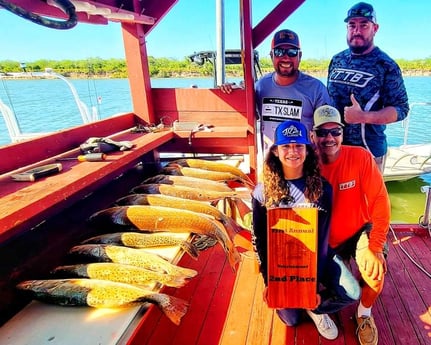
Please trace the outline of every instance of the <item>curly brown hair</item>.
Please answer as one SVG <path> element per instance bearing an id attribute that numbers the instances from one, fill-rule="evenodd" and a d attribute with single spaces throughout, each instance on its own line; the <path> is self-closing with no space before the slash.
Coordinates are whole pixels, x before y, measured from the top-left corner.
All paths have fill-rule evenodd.
<path id="1" fill-rule="evenodd" d="M 266 156 L 263 168 L 263 180 L 265 200 L 265 207 L 278 206 L 282 200 L 289 201 L 294 201 L 291 195 L 289 186 L 284 177 L 281 160 L 273 153 L 277 145 L 273 145 L 268 152 Z M 317 202 L 323 192 L 323 184 L 322 179 L 318 165 L 318 159 L 316 154 L 310 145 L 306 146 L 307 153 L 303 168 L 303 175 L 305 178 L 306 184 L 306 188 L 304 192 L 306 198 L 312 203 Z"/>

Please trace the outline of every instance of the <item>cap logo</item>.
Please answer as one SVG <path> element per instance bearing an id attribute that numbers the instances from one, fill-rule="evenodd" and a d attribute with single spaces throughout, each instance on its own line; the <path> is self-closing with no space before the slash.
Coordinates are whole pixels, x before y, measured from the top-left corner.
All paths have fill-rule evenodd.
<path id="1" fill-rule="evenodd" d="M 285 137 L 302 137 L 302 133 L 301 132 L 296 126 L 292 125 L 283 130 L 282 133 Z"/>
<path id="2" fill-rule="evenodd" d="M 331 119 L 329 118 L 337 117 L 337 115 L 333 108 L 327 107 L 322 107 L 319 114 L 321 117 L 325 117 Z"/>
<path id="3" fill-rule="evenodd" d="M 283 31 L 279 33 L 279 38 L 281 39 L 285 39 L 286 37 L 290 40 L 295 40 L 295 36 L 290 32 L 287 32 Z"/>

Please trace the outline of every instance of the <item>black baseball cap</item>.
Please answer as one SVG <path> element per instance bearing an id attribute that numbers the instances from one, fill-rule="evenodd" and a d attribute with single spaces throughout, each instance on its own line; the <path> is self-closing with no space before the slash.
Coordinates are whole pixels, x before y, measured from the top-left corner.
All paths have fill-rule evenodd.
<path id="1" fill-rule="evenodd" d="M 361 2 L 356 4 L 349 9 L 347 13 L 347 17 L 345 18 L 344 22 L 348 22 L 350 19 L 355 18 L 365 18 L 370 21 L 374 23 L 376 23 L 376 14 L 374 9 L 372 5 L 364 2 Z"/>

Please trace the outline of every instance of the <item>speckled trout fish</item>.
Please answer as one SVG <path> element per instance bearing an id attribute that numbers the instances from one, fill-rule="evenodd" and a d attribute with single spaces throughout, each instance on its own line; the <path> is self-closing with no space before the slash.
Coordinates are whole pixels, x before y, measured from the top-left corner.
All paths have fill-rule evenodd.
<path id="1" fill-rule="evenodd" d="M 71 258 L 81 259 L 87 262 L 111 262 L 141 267 L 155 271 L 167 273 L 171 275 L 183 277 L 193 277 L 197 275 L 197 271 L 175 265 L 163 258 L 155 254 L 148 252 L 143 249 L 138 249 L 121 246 L 98 244 L 86 244 L 82 245 L 78 245 L 71 248 L 68 254 Z"/>
<path id="2" fill-rule="evenodd" d="M 158 293 L 128 284 L 96 279 L 53 279 L 51 280 L 30 280 L 21 282 L 17 285 L 17 289 L 27 292 L 32 298 L 43 302 L 65 306 L 88 306 L 98 308 L 106 308 L 125 307 L 143 304 L 148 302 L 156 305 L 174 324 L 179 325 L 182 317 L 186 314 L 188 307 L 188 303 L 181 299 L 161 293 Z"/>
<path id="3" fill-rule="evenodd" d="M 57 278 L 86 278 L 107 280 L 135 285 L 149 286 L 155 283 L 159 283 L 163 285 L 174 287 L 183 287 L 191 278 L 187 276 L 172 275 L 165 273 L 158 272 L 136 266 L 116 263 L 103 262 L 101 263 L 95 263 L 70 265 L 58 266 L 50 273 Z"/>
<path id="4" fill-rule="evenodd" d="M 220 243 L 227 254 L 231 267 L 236 271 L 236 266 L 240 260 L 240 256 L 236 248 L 224 229 L 222 224 L 204 214 L 187 210 L 160 206 L 134 205 L 130 206 L 118 206 L 110 208 L 97 212 L 90 217 L 89 221 L 91 225 L 105 228 L 116 225 L 126 229 L 140 230 L 154 232 L 164 231 L 179 232 L 190 232 L 209 236 L 215 239 Z"/>
<path id="5" fill-rule="evenodd" d="M 191 243 L 181 238 L 170 232 L 147 233 L 129 232 L 119 232 L 115 233 L 110 233 L 92 237 L 81 242 L 81 244 L 108 244 L 121 245 L 134 248 L 147 248 L 156 247 L 179 246 L 193 258 L 197 259 L 199 252 L 197 248 Z"/>

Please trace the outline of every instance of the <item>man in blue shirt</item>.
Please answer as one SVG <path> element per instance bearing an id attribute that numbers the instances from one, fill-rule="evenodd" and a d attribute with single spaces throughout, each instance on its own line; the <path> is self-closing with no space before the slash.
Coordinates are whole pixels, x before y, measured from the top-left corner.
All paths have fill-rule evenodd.
<path id="1" fill-rule="evenodd" d="M 394 60 L 374 45 L 374 37 L 379 28 L 376 19 L 376 15 L 372 5 L 361 2 L 352 7 L 344 20 L 347 24 L 347 43 L 349 48 L 335 55 L 329 64 L 327 86 L 334 105 L 342 115 L 345 126 L 343 144 L 362 146 L 368 149 L 373 155 L 381 171 L 383 172 L 387 147 L 385 131 L 387 124 L 405 119 L 409 110 L 408 99 L 400 68 Z"/>

